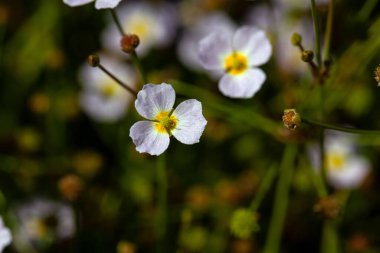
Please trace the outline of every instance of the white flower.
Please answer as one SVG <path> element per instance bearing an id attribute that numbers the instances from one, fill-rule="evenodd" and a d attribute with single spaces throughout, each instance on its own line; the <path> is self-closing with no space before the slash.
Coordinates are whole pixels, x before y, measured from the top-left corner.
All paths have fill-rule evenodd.
<path id="1" fill-rule="evenodd" d="M 146 2 L 137 2 L 131 2 L 118 9 L 119 16 L 121 24 L 125 32 L 129 34 L 137 34 L 140 40 L 140 43 L 136 50 L 140 57 L 147 54 L 151 48 L 155 47 L 158 48 L 165 46 L 171 42 L 174 36 L 177 25 L 177 18 L 175 9 L 172 5 L 168 4 L 153 5 Z M 120 35 L 116 26 L 113 21 L 106 29 L 102 36 L 103 45 L 108 49 L 118 54 L 120 53 Z"/>
<path id="2" fill-rule="evenodd" d="M 232 20 L 223 12 L 215 12 L 206 15 L 197 19 L 196 23 L 188 27 L 184 32 L 178 44 L 177 51 L 179 58 L 186 66 L 195 71 L 203 70 L 202 64 L 197 53 L 199 41 L 208 35 L 214 32 L 224 34 L 232 34 L 235 29 L 235 26 Z"/>
<path id="3" fill-rule="evenodd" d="M 199 44 L 199 55 L 202 63 L 205 68 L 214 72 L 218 72 L 223 75 L 219 82 L 219 90 L 226 96 L 234 98 L 251 98 L 260 89 L 266 78 L 265 73 L 260 69 L 256 67 L 266 63 L 270 58 L 272 51 L 272 47 L 264 31 L 252 26 L 244 26 L 236 31 L 234 35 L 214 33 L 201 40 Z"/>
<path id="4" fill-rule="evenodd" d="M 72 7 L 88 4 L 87 3 L 93 2 L 95 1 L 95 8 L 97 9 L 114 8 L 119 4 L 121 0 L 82 0 L 63 0 L 64 3 Z"/>
<path id="5" fill-rule="evenodd" d="M 80 72 L 79 78 L 84 88 L 80 95 L 80 104 L 83 110 L 93 119 L 100 122 L 113 122 L 118 120 L 123 117 L 129 105 L 133 98 L 131 94 L 123 88 L 105 73 L 86 64 L 82 68 Z M 112 73 L 121 80 L 126 82 L 131 88 L 135 87 L 137 76 L 133 69 L 129 66 L 117 60 L 100 54 L 101 63 Z"/>
<path id="6" fill-rule="evenodd" d="M 325 136 L 325 165 L 327 172 L 327 178 L 331 185 L 338 189 L 352 189 L 359 186 L 370 171 L 370 163 L 365 157 L 358 154 L 356 150 L 356 143 L 355 145 L 356 135 L 333 131 L 328 131 Z M 320 167 L 320 150 L 315 146 L 310 148 L 309 153 L 311 157 L 311 163 L 318 171 Z"/>
<path id="7" fill-rule="evenodd" d="M 200 102 L 194 99 L 187 100 L 181 103 L 174 110 L 173 107 L 175 100 L 175 92 L 171 85 L 163 83 L 159 85 L 147 84 L 143 88 L 138 94 L 138 98 L 135 102 L 135 107 L 139 114 L 149 120 L 146 121 L 140 121 L 134 124 L 130 130 L 130 136 L 136 146 L 136 150 L 141 153 L 148 153 L 152 155 L 160 155 L 167 149 L 170 141 L 170 136 L 173 135 L 176 139 L 185 144 L 193 144 L 198 142 L 203 132 L 207 122 L 202 114 L 202 106 Z"/>
<path id="8" fill-rule="evenodd" d="M 10 230 L 6 227 L 5 226 L 3 222 L 1 215 L 0 217 L 0 253 L 2 252 L 4 248 L 10 244 L 12 240 L 12 236 Z"/>
<path id="9" fill-rule="evenodd" d="M 56 202 L 45 199 L 36 199 L 18 206 L 14 211 L 16 219 L 18 223 L 18 227 L 15 234 L 15 246 L 19 248 L 19 251 L 24 252 L 25 248 L 28 248 L 32 245 L 39 246 L 42 241 L 46 242 L 46 240 L 53 242 L 52 239 L 67 239 L 73 236 L 76 230 L 75 223 L 75 217 L 73 209 L 69 206 L 59 202 Z"/>

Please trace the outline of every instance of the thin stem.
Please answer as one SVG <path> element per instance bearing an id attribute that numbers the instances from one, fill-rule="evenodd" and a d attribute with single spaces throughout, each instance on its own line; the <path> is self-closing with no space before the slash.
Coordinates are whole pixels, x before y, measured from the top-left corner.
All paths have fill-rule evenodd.
<path id="1" fill-rule="evenodd" d="M 372 130 L 366 130 L 349 128 L 337 126 L 317 121 L 304 118 L 302 118 L 302 122 L 308 124 L 312 126 L 320 127 L 326 129 L 330 129 L 345 132 L 358 134 L 367 135 L 380 135 L 380 131 Z"/>
<path id="2" fill-rule="evenodd" d="M 143 68 L 140 60 L 135 50 L 129 55 L 131 55 L 132 61 L 133 63 L 139 71 L 140 73 L 141 79 L 143 83 L 143 84 L 147 84 L 147 77 L 145 72 Z"/>
<path id="3" fill-rule="evenodd" d="M 260 205 L 266 194 L 272 185 L 273 182 L 277 174 L 277 167 L 278 166 L 274 165 L 270 167 L 269 171 L 267 171 L 261 183 L 257 193 L 251 203 L 250 208 L 253 212 L 256 212 L 258 209 Z"/>
<path id="4" fill-rule="evenodd" d="M 125 34 L 124 30 L 121 24 L 120 19 L 119 19 L 117 14 L 115 10 L 113 9 L 109 9 L 111 13 L 113 19 L 118 29 L 121 36 L 124 36 Z"/>
<path id="5" fill-rule="evenodd" d="M 326 30 L 324 41 L 324 51 L 323 55 L 324 61 L 329 61 L 330 59 L 330 53 L 331 39 L 333 26 L 334 10 L 334 0 L 330 0 L 329 2 L 329 6 L 327 19 Z"/>
<path id="6" fill-rule="evenodd" d="M 157 169 L 158 191 L 158 209 L 156 225 L 156 232 L 158 241 L 157 246 L 157 253 L 166 253 L 165 247 L 167 224 L 167 182 L 166 163 L 165 154 L 161 154 L 157 159 Z"/>
<path id="7" fill-rule="evenodd" d="M 114 75 L 106 69 L 103 65 L 102 66 L 100 63 L 98 67 L 111 78 L 115 81 L 121 86 L 133 95 L 133 96 L 137 98 L 137 92 L 131 88 L 126 84 L 124 83 Z"/>
<path id="8" fill-rule="evenodd" d="M 378 2 L 378 0 L 367 0 L 362 8 L 359 12 L 357 16 L 357 18 L 361 21 L 366 21 L 369 17 L 376 6 Z"/>
<path id="9" fill-rule="evenodd" d="M 325 221 L 323 227 L 322 238 L 321 253 L 338 253 L 339 251 L 339 239 L 337 231 L 337 224 L 330 220 L 326 220 L 328 221 Z"/>
<path id="10" fill-rule="evenodd" d="M 277 186 L 272 216 L 270 222 L 267 238 L 264 248 L 263 253 L 279 253 L 282 232 L 287 211 L 289 195 L 289 190 L 294 167 L 294 162 L 297 152 L 297 146 L 295 145 L 288 144 L 285 148 L 283 157 L 280 168 L 280 177 Z"/>
<path id="11" fill-rule="evenodd" d="M 321 65 L 321 60 L 320 41 L 320 33 L 319 35 L 320 30 L 319 25 L 319 21 L 316 7 L 315 2 L 315 0 L 310 0 L 311 4 L 311 10 L 313 21 L 314 32 L 315 48 L 315 53 L 317 61 L 318 68 L 320 71 Z"/>

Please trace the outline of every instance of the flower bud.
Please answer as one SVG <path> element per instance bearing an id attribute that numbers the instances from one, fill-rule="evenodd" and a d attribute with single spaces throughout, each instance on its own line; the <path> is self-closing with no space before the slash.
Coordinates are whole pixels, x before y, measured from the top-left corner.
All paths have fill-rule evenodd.
<path id="1" fill-rule="evenodd" d="M 87 59 L 88 64 L 93 67 L 98 67 L 100 63 L 100 59 L 98 55 L 92 54 L 94 55 L 89 55 Z"/>
<path id="2" fill-rule="evenodd" d="M 306 50 L 302 52 L 301 57 L 302 61 L 307 62 L 311 62 L 313 60 L 314 56 L 314 55 L 313 51 L 310 50 Z"/>
<path id="3" fill-rule="evenodd" d="M 376 77 L 374 77 L 378 84 L 379 87 L 380 85 L 380 64 L 375 70 L 374 72 L 375 76 Z"/>
<path id="4" fill-rule="evenodd" d="M 243 239 L 248 239 L 251 235 L 252 233 L 257 232 L 260 228 L 257 222 L 258 220 L 258 214 L 248 209 L 243 209 L 243 208 L 235 211 L 232 215 L 230 226 L 231 233 L 237 237 Z"/>
<path id="5" fill-rule="evenodd" d="M 140 40 L 138 36 L 134 34 L 127 34 L 129 35 L 124 35 L 121 40 L 120 43 L 122 51 L 123 51 L 126 53 L 132 53 L 138 46 L 140 42 Z"/>
<path id="6" fill-rule="evenodd" d="M 301 44 L 302 42 L 302 36 L 298 33 L 293 33 L 291 39 L 291 41 L 292 45 L 297 46 Z"/>
<path id="7" fill-rule="evenodd" d="M 295 109 L 285 109 L 282 118 L 284 124 L 286 128 L 287 128 L 291 130 L 297 129 L 295 128 L 300 125 L 301 121 L 301 117 L 300 116 L 296 111 Z"/>

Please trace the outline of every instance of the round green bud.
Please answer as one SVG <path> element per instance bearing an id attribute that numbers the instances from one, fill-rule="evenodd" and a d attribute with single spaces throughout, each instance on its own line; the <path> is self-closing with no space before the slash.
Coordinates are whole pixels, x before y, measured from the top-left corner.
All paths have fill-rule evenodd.
<path id="1" fill-rule="evenodd" d="M 251 233 L 257 232 L 260 228 L 257 222 L 258 218 L 258 217 L 257 213 L 251 211 L 251 210 L 242 208 L 235 211 L 232 215 L 231 221 L 230 224 L 230 230 L 233 235 L 239 238 L 243 239 L 247 239 L 253 234 Z"/>
<path id="2" fill-rule="evenodd" d="M 291 37 L 291 41 L 292 45 L 297 46 L 301 44 L 302 42 L 302 36 L 298 33 L 293 33 Z"/>

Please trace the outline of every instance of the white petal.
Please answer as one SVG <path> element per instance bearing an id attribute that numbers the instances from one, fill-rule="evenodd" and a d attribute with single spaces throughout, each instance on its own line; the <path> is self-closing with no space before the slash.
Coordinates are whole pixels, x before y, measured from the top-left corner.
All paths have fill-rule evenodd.
<path id="1" fill-rule="evenodd" d="M 111 8 L 115 8 L 120 2 L 122 0 L 96 0 L 95 7 L 97 9 Z"/>
<path id="2" fill-rule="evenodd" d="M 225 74 L 219 82 L 219 88 L 222 93 L 226 96 L 233 98 L 250 98 L 254 96 L 256 92 L 260 89 L 266 78 L 265 73 L 259 69 L 254 68 L 245 71 L 245 72 L 239 75 L 235 75 Z"/>
<path id="3" fill-rule="evenodd" d="M 170 140 L 168 133 L 160 133 L 156 131 L 154 126 L 154 122 L 148 121 L 139 121 L 132 126 L 130 130 L 130 136 L 136 146 L 136 150 L 141 153 L 148 153 L 151 155 L 160 155 L 168 148 Z"/>
<path id="4" fill-rule="evenodd" d="M 183 102 L 179 104 L 177 108 L 173 111 L 173 115 L 178 119 L 178 123 L 176 127 L 172 132 L 172 133 L 176 139 L 185 144 L 193 144 L 198 142 L 206 126 L 207 122 L 202 113 L 202 104 L 198 101 L 194 99 L 190 99 Z"/>
<path id="5" fill-rule="evenodd" d="M 104 98 L 100 95 L 89 91 L 83 91 L 80 97 L 80 104 L 83 110 L 92 118 L 96 121 L 101 122 L 114 122 L 122 118 L 128 108 L 128 104 L 131 98 L 126 97 Z"/>
<path id="6" fill-rule="evenodd" d="M 272 47 L 264 31 L 252 26 L 245 26 L 239 29 L 238 29 L 234 36 L 233 41 L 233 46 L 234 50 L 244 53 L 248 57 L 249 61 L 249 66 L 258 66 L 266 63 L 269 59 L 272 53 Z"/>
<path id="7" fill-rule="evenodd" d="M 72 7 L 83 5 L 94 1 L 95 0 L 63 0 L 64 3 Z"/>
<path id="8" fill-rule="evenodd" d="M 138 92 L 137 99 L 135 102 L 136 109 L 140 115 L 148 119 L 152 119 L 153 120 L 158 113 L 163 111 L 168 112 L 172 110 L 175 100 L 175 92 L 172 86 L 163 82 L 162 84 L 158 85 L 150 84 L 144 85 L 143 89 Z"/>
<path id="9" fill-rule="evenodd" d="M 352 189 L 358 187 L 363 181 L 370 171 L 370 165 L 367 159 L 359 156 L 352 155 L 347 159 L 345 166 L 339 169 L 333 170 L 328 170 L 328 179 L 332 185 L 336 188 L 341 189 Z"/>
<path id="10" fill-rule="evenodd" d="M 0 252 L 2 252 L 5 247 L 10 244 L 12 240 L 12 236 L 9 229 L 8 228 L 4 226 L 2 218 L 0 216 Z"/>
<path id="11" fill-rule="evenodd" d="M 200 60 L 204 68 L 211 70 L 224 70 L 224 61 L 227 56 L 232 53 L 232 49 L 231 40 L 229 34 L 213 33 L 208 36 L 202 39 L 199 43 L 198 51 Z"/>

